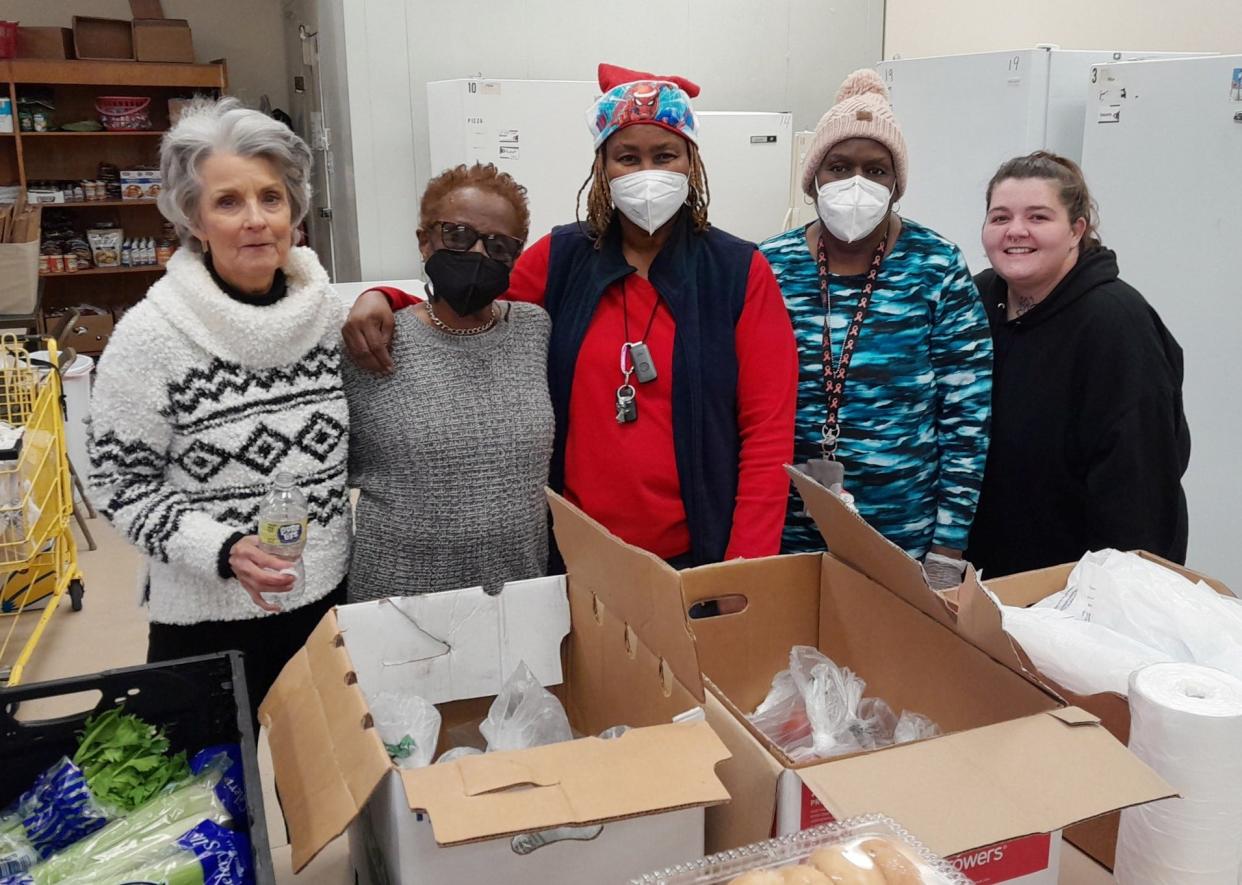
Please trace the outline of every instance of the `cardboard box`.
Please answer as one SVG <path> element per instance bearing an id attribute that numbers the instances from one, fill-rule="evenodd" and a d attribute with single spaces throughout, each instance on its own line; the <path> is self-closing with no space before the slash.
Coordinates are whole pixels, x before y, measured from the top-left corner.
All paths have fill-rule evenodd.
<path id="1" fill-rule="evenodd" d="M 17 41 L 17 58 L 66 59 L 75 59 L 73 32 L 70 28 L 54 27 L 31 27 L 23 26 L 18 28 Z"/>
<path id="2" fill-rule="evenodd" d="M 140 62 L 193 63 L 195 59 L 191 31 L 187 20 L 177 19 L 143 19 L 135 18 L 132 22 L 132 40 L 135 58 Z"/>
<path id="3" fill-rule="evenodd" d="M 34 310 L 38 300 L 40 241 L 37 237 L 33 240 L 23 243 L 0 243 L 0 315 L 25 315 Z"/>
<path id="4" fill-rule="evenodd" d="M 81 16 L 73 16 L 73 32 L 76 57 L 83 60 L 132 60 L 134 56 L 131 23 L 126 20 Z"/>
<path id="5" fill-rule="evenodd" d="M 1047 686 L 1069 702 L 1092 713 L 1120 742 L 1128 744 L 1130 725 L 1128 699 L 1112 692 L 1083 696 L 1070 691 L 1036 669 L 1018 643 L 1003 631 L 1001 611 L 974 581 L 956 591 L 951 598 L 959 624 L 959 632 L 999 661 Z M 1071 563 L 987 581 L 987 588 L 1007 605 L 1028 607 L 1065 588 L 1069 575 L 1078 563 Z M 1109 868 L 1113 866 L 1120 815 L 1112 814 L 1068 829 L 1066 837 L 1078 847 Z M 1137 551 L 1137 555 L 1180 574 L 1192 581 L 1203 581 L 1223 595 L 1233 596 L 1232 591 L 1220 581 L 1143 551 Z"/>
<path id="6" fill-rule="evenodd" d="M 678 572 L 652 555 L 624 544 L 562 499 L 553 498 L 554 527 L 574 589 L 622 599 L 619 614 L 687 686 L 699 688 L 707 718 L 733 755 L 719 771 L 735 802 L 708 810 L 708 851 L 720 851 L 811 825 L 826 814 L 838 819 L 874 811 L 890 815 L 978 882 L 1055 882 L 1058 841 L 1054 834 L 1068 824 L 1173 794 L 1169 786 L 1119 744 L 1093 716 L 1072 707 L 959 636 L 949 607 L 927 587 L 918 565 L 845 508 L 830 492 L 799 476 L 798 486 L 835 552 L 724 563 Z M 946 732 L 941 738 L 810 764 L 796 765 L 746 720 L 798 644 L 815 646 L 868 681 L 868 695 L 931 717 Z M 742 612 L 691 621 L 686 614 L 698 603 L 733 596 L 745 599 Z"/>
<path id="7" fill-rule="evenodd" d="M 429 883 L 494 881 L 523 885 L 599 881 L 601 869 L 612 882 L 703 854 L 704 807 L 729 798 L 713 770 L 728 752 L 706 722 L 673 724 L 674 717 L 696 707 L 695 698 L 610 610 L 559 577 L 510 583 L 495 597 L 474 589 L 343 606 L 329 613 L 281 674 L 260 709 L 260 720 L 268 727 L 275 775 L 290 833 L 294 870 L 300 870 L 330 841 L 348 828 L 357 882 Z M 557 686 L 575 730 L 591 736 L 619 723 L 635 726 L 617 740 L 591 738 L 519 751 L 478 755 L 414 770 L 394 769 L 371 721 L 365 692 L 416 685 L 421 696 L 439 706 L 444 719 L 443 733 L 479 719 L 518 661 L 524 661 L 543 683 Z"/>
<path id="8" fill-rule="evenodd" d="M 60 342 L 61 349 L 72 348 L 80 353 L 96 356 L 103 351 L 114 327 L 114 321 L 111 314 L 82 314 L 72 325 Z"/>
<path id="9" fill-rule="evenodd" d="M 121 170 L 120 175 L 122 200 L 135 200 L 154 199 L 158 198 L 162 185 L 162 176 L 160 170 Z"/>

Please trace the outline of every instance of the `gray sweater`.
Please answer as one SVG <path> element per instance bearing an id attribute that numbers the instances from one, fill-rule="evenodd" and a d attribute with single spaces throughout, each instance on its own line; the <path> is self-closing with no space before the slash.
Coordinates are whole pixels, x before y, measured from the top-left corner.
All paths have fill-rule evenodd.
<path id="1" fill-rule="evenodd" d="M 350 479 L 360 491 L 356 512 L 356 535 L 349 577 L 349 600 L 354 601 L 479 586 L 496 593 L 504 582 L 544 575 L 547 557 L 546 485 L 554 435 L 554 419 L 545 376 L 550 320 L 542 308 L 524 303 L 501 302 L 502 318 L 491 331 L 475 337 L 452 337 L 422 323 L 414 309 L 398 311 L 393 346 L 394 373 L 386 378 L 367 375 L 345 360 L 344 376 L 350 415 Z"/>

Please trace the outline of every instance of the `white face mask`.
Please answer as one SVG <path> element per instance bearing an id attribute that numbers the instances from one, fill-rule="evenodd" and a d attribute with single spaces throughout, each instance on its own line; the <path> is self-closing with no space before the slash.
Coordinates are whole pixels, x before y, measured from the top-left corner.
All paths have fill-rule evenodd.
<path id="1" fill-rule="evenodd" d="M 622 214 L 636 225 L 651 234 L 671 219 L 686 201 L 689 191 L 688 175 L 680 173 L 658 170 L 643 170 L 618 177 L 610 180 L 610 190 L 613 203 Z"/>
<path id="2" fill-rule="evenodd" d="M 820 219 L 830 233 L 843 242 L 856 242 L 873 232 L 888 214 L 891 192 L 883 185 L 861 176 L 856 176 L 850 179 L 828 182 L 818 189 L 817 206 Z"/>

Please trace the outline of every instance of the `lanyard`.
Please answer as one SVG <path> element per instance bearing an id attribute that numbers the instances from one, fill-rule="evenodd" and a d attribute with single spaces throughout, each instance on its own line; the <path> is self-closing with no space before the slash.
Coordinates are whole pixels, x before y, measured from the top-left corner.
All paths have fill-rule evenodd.
<path id="1" fill-rule="evenodd" d="M 820 235 L 817 254 L 818 276 L 824 319 L 822 346 L 825 388 L 828 401 L 827 413 L 822 429 L 822 449 L 825 458 L 834 458 L 840 431 L 838 416 L 848 371 L 865 316 L 868 310 L 881 264 L 887 247 L 888 235 L 887 230 L 875 250 L 857 306 L 846 335 L 839 360 L 833 360 L 830 324 L 831 300 L 827 254 L 824 234 Z"/>

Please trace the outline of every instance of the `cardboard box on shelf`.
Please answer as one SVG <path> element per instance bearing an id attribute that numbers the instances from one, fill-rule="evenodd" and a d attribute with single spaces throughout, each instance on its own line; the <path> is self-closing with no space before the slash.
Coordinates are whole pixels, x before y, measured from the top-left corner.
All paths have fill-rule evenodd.
<path id="1" fill-rule="evenodd" d="M 1092 713 L 1122 743 L 1129 742 L 1130 716 L 1127 698 L 1113 693 L 1082 695 L 1069 691 L 1036 668 L 1017 642 L 1003 631 L 1001 611 L 975 581 L 956 590 L 950 598 L 957 617 L 959 632 L 998 660 L 1046 685 L 1070 703 Z M 986 581 L 987 588 L 1005 605 L 1028 607 L 1065 588 L 1076 562 Z M 1068 829 L 1066 838 L 1108 868 L 1113 866 L 1119 822 L 1119 814 L 1111 814 Z M 1223 582 L 1144 551 L 1136 551 L 1139 556 L 1175 572 L 1195 582 L 1203 581 L 1222 595 L 1235 596 Z"/>
<path id="2" fill-rule="evenodd" d="M 159 195 L 162 184 L 162 176 L 160 170 L 121 170 L 120 175 L 122 198 L 126 200 L 156 199 Z"/>
<path id="3" fill-rule="evenodd" d="M 110 312 L 93 314 L 82 313 L 61 339 L 61 349 L 72 348 L 79 353 L 97 356 L 103 351 L 114 327 L 114 320 Z"/>
<path id="4" fill-rule="evenodd" d="M 18 28 L 17 41 L 17 58 L 57 59 L 75 59 L 73 29 L 60 27 L 33 27 L 23 26 Z"/>
<path id="5" fill-rule="evenodd" d="M 135 59 L 142 62 L 191 63 L 195 61 L 191 29 L 187 20 L 155 18 L 149 19 L 135 18 L 132 23 L 132 39 Z"/>
<path id="6" fill-rule="evenodd" d="M 623 543 L 562 499 L 552 498 L 555 530 L 573 588 L 622 601 L 618 615 L 666 662 L 680 681 L 699 690 L 706 716 L 733 756 L 718 769 L 735 802 L 708 810 L 708 851 L 718 851 L 801 829 L 826 819 L 875 812 L 891 815 L 978 882 L 1056 882 L 1060 828 L 1115 810 L 1172 795 L 1172 790 L 1084 711 L 1069 707 L 1043 687 L 993 659 L 958 634 L 950 608 L 926 586 L 919 565 L 872 530 L 827 490 L 801 477 L 796 482 L 835 554 L 809 554 L 724 563 L 678 572 L 654 556 Z M 894 709 L 920 712 L 938 723 L 945 734 L 938 738 L 815 763 L 795 764 L 745 718 L 763 700 L 794 645 L 812 645 L 867 680 L 869 696 L 884 698 Z M 690 620 L 686 614 L 697 604 L 729 597 L 745 599 L 741 612 Z"/>
<path id="7" fill-rule="evenodd" d="M 409 883 L 500 881 L 513 885 L 567 885 L 598 880 L 623 881 L 657 866 L 703 855 L 704 807 L 729 798 L 713 770 L 729 754 L 706 722 L 673 723 L 673 718 L 696 707 L 695 696 L 611 612 L 612 607 L 556 577 L 510 583 L 495 597 L 478 588 L 343 606 L 327 614 L 302 650 L 287 664 L 261 708 L 260 719 L 268 727 L 276 781 L 289 827 L 294 869 L 299 871 L 333 838 L 348 829 L 355 881 Z M 615 724 L 634 726 L 618 739 L 592 737 L 520 751 L 476 755 L 419 769 L 395 769 L 372 723 L 366 695 L 400 686 L 438 705 L 444 719 L 442 735 L 477 722 L 520 660 L 560 696 L 577 734 L 596 735 Z"/>
<path id="8" fill-rule="evenodd" d="M 74 15 L 72 19 L 75 55 L 79 60 L 132 60 L 134 56 L 131 22 L 127 20 Z"/>

